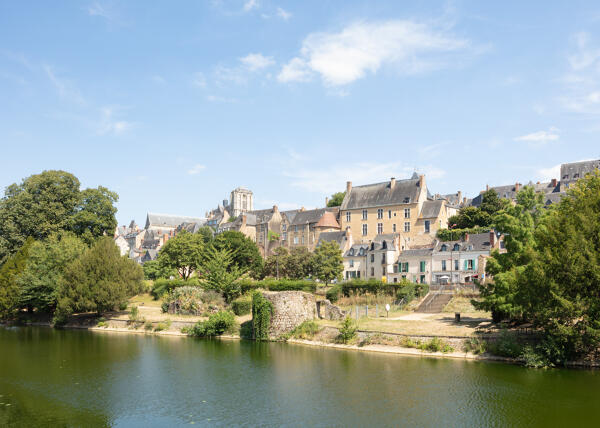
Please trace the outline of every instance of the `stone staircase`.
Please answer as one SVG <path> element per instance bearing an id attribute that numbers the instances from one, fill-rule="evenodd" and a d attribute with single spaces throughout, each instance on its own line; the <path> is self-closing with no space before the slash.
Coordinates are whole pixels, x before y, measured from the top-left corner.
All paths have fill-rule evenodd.
<path id="1" fill-rule="evenodd" d="M 454 294 L 448 293 L 430 292 L 419 306 L 415 311 L 421 313 L 440 313 L 452 298 Z"/>

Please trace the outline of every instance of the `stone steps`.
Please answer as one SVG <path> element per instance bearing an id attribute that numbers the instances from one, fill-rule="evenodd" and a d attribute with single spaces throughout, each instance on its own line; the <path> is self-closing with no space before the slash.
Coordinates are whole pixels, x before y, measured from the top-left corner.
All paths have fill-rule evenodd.
<path id="1" fill-rule="evenodd" d="M 442 312 L 442 309 L 446 306 L 453 296 L 452 294 L 440 293 L 429 293 L 418 308 L 414 312 L 427 313 L 438 313 Z"/>

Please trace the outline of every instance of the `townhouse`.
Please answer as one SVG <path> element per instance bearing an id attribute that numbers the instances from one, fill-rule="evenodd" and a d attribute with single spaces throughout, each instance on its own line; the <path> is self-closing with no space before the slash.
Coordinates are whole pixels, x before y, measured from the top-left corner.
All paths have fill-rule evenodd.
<path id="1" fill-rule="evenodd" d="M 290 249 L 297 247 L 307 247 L 310 251 L 314 251 L 319 240 L 320 235 L 325 232 L 337 232 L 342 231 L 337 220 L 338 208 L 333 208 L 322 208 L 310 210 L 306 210 L 303 208 L 299 210 L 286 212 L 283 218 L 281 230 L 282 245 Z"/>

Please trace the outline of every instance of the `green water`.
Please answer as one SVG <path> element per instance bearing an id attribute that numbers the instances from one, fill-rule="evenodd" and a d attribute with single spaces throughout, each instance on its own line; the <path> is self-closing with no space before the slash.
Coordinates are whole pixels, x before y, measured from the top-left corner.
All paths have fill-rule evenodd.
<path id="1" fill-rule="evenodd" d="M 287 344 L 263 344 L 244 341 L 217 341 L 39 328 L 0 328 L 0 426 L 68 426 L 163 427 L 188 425 L 213 426 L 428 426 L 567 427 L 600 426 L 600 372 L 568 370 L 533 370 L 503 364 L 408 357 L 314 348 Z"/>

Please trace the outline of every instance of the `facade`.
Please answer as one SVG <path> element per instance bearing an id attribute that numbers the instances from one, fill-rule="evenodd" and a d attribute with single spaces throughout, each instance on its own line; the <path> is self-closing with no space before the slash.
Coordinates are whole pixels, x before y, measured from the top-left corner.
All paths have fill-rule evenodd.
<path id="1" fill-rule="evenodd" d="M 237 217 L 244 213 L 250 212 L 254 210 L 253 203 L 253 191 L 240 187 L 239 187 L 231 192 L 230 197 L 229 209 L 228 210 L 233 217 Z"/>
<path id="2" fill-rule="evenodd" d="M 121 235 L 119 235 L 114 239 L 115 243 L 119 249 L 120 251 L 121 256 L 125 256 L 129 254 L 130 248 L 130 247 L 126 239 Z"/>
<path id="3" fill-rule="evenodd" d="M 351 232 L 349 229 L 345 231 L 339 231 L 321 232 L 316 247 L 318 247 L 324 242 L 336 242 L 338 245 L 343 255 L 349 250 L 353 243 Z"/>
<path id="4" fill-rule="evenodd" d="M 343 260 L 344 268 L 343 277 L 345 280 L 360 279 L 367 279 L 367 253 L 369 248 L 369 244 L 353 244 L 343 255 Z"/>
<path id="5" fill-rule="evenodd" d="M 281 245 L 281 228 L 283 216 L 276 205 L 269 209 L 253 211 L 247 214 L 255 216 L 256 243 L 261 253 L 265 258 L 272 254 L 273 250 Z"/>
<path id="6" fill-rule="evenodd" d="M 564 192 L 574 183 L 588 174 L 600 169 L 600 160 L 591 160 L 587 161 L 584 161 L 562 164 L 560 171 L 560 191 Z"/>
<path id="7" fill-rule="evenodd" d="M 393 273 L 388 276 L 388 281 L 393 282 L 399 282 L 402 278 L 417 283 L 431 283 L 432 261 L 433 247 L 430 248 L 412 249 L 401 251 Z"/>
<path id="8" fill-rule="evenodd" d="M 397 259 L 400 253 L 399 240 L 400 234 L 384 234 L 382 235 L 377 235 L 368 246 L 366 262 L 366 274 L 365 279 L 388 280 L 388 274 L 393 273 L 395 268 L 397 268 Z"/>
<path id="9" fill-rule="evenodd" d="M 356 243 L 371 243 L 378 235 L 389 234 L 398 234 L 400 249 L 409 248 L 415 245 L 425 245 L 434 241 L 436 229 L 447 227 L 447 218 L 455 212 L 455 208 L 443 199 L 436 201 L 429 194 L 427 189 L 424 175 L 419 175 L 415 173 L 410 179 L 400 180 L 393 178 L 388 182 L 357 186 L 353 187 L 351 182 L 347 183 L 346 195 L 340 209 L 339 221 L 342 229 L 351 228 Z"/>
<path id="10" fill-rule="evenodd" d="M 281 232 L 282 245 L 290 249 L 298 247 L 307 247 L 311 252 L 315 249 L 319 240 L 320 235 L 325 232 L 340 232 L 340 226 L 337 220 L 338 207 L 333 208 L 323 208 L 311 210 L 307 210 L 303 209 L 286 213 L 282 219 Z"/>

